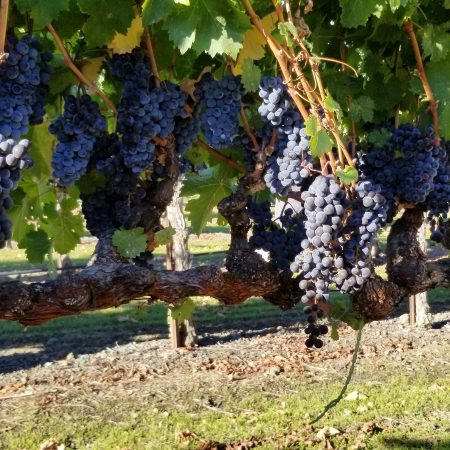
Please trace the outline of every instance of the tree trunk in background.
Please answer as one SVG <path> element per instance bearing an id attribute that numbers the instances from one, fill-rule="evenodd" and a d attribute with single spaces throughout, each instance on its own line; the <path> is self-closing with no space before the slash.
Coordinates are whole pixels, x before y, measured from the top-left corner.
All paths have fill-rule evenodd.
<path id="1" fill-rule="evenodd" d="M 175 233 L 170 244 L 167 247 L 167 254 L 166 265 L 168 270 L 172 270 L 181 271 L 189 269 L 192 265 L 192 256 L 188 249 L 189 232 L 185 221 L 183 199 L 180 194 L 182 184 L 181 177 L 177 182 L 174 188 L 174 195 L 171 202 L 168 206 L 166 211 L 168 223 L 175 229 Z M 196 345 L 198 339 L 192 319 L 189 319 L 171 326 L 172 334 L 172 342 L 175 347 L 191 347 Z M 178 326 L 178 335 L 174 336 L 175 330 Z"/>
<path id="2" fill-rule="evenodd" d="M 409 298 L 410 310 L 410 324 L 413 326 L 426 326 L 430 324 L 431 319 L 430 312 L 430 308 L 427 299 L 427 292 L 423 292 L 412 296 Z M 418 233 L 418 240 L 420 244 L 421 248 L 424 251 L 425 255 L 427 251 L 425 223 L 423 223 Z"/>

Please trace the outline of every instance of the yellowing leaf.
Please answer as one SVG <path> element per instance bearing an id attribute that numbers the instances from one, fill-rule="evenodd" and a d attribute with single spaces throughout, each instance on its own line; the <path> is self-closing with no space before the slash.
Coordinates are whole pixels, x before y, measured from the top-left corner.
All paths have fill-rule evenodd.
<path id="1" fill-rule="evenodd" d="M 103 57 L 98 57 L 87 60 L 86 61 L 82 63 L 81 70 L 84 75 L 91 81 L 93 81 L 97 80 L 100 69 L 105 59 L 105 57 L 101 56 Z"/>
<path id="2" fill-rule="evenodd" d="M 264 48 L 266 41 L 257 29 L 254 26 L 244 34 L 243 44 L 238 56 L 237 62 L 233 70 L 234 75 L 239 75 L 243 73 L 243 66 L 246 59 L 255 60 L 263 59 L 265 52 Z M 275 29 L 275 25 L 277 21 L 277 16 L 275 12 L 265 16 L 262 20 L 262 24 L 269 34 Z"/>
<path id="3" fill-rule="evenodd" d="M 128 29 L 126 35 L 118 33 L 117 32 L 112 41 L 108 44 L 108 48 L 110 48 L 116 53 L 121 54 L 131 52 L 134 48 L 139 46 L 144 29 L 142 23 L 141 17 L 135 17 L 131 23 L 131 25 Z"/>

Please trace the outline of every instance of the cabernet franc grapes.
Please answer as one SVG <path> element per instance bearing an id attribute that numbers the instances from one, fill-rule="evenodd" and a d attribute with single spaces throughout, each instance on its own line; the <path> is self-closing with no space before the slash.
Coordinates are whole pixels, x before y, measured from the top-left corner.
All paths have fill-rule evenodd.
<path id="1" fill-rule="evenodd" d="M 30 141 L 24 138 L 18 142 L 11 138 L 7 138 L 0 134 L 0 248 L 3 248 L 12 235 L 12 225 L 5 212 L 14 205 L 10 195 L 11 192 L 16 189 L 21 177 L 21 171 L 28 168 L 32 165 L 32 161 L 27 155 L 31 147 Z"/>
<path id="2" fill-rule="evenodd" d="M 72 96 L 66 98 L 63 115 L 53 121 L 49 128 L 50 133 L 56 135 L 59 141 L 54 152 L 52 162 L 53 173 L 52 176 L 59 186 L 66 187 L 71 186 L 86 172 L 90 158 L 96 139 L 106 134 L 107 126 L 106 120 L 101 114 L 97 103 L 92 100 L 88 95 L 84 95 L 79 98 Z"/>
<path id="3" fill-rule="evenodd" d="M 215 80 L 210 73 L 206 73 L 203 77 L 196 85 L 195 96 L 199 101 L 201 108 L 201 113 L 200 118 L 206 142 L 214 148 L 217 149 L 225 148 L 231 145 L 239 129 L 239 114 L 241 107 L 241 99 L 242 89 L 239 77 L 228 75 L 219 80 Z"/>

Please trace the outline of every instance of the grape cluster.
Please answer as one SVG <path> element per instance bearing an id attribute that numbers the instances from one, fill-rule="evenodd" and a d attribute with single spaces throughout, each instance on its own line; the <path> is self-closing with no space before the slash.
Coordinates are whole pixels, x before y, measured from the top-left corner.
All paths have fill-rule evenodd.
<path id="1" fill-rule="evenodd" d="M 133 90 L 140 87 L 144 88 L 148 87 L 149 80 L 151 73 L 151 67 L 149 59 L 146 56 L 142 49 L 136 48 L 131 52 L 122 54 L 113 54 L 113 55 L 108 65 L 111 75 L 121 81 L 123 90 Z"/>
<path id="2" fill-rule="evenodd" d="M 317 303 L 327 301 L 329 297 L 328 290 L 332 278 L 333 264 L 333 253 L 334 245 L 342 229 L 345 216 L 351 205 L 350 201 L 333 176 L 320 176 L 316 177 L 307 190 L 300 194 L 304 204 L 306 219 L 305 223 L 306 237 L 301 243 L 302 250 L 295 258 L 291 266 L 292 272 L 301 272 L 300 288 L 306 292 L 301 298 L 304 303 L 312 302 Z"/>
<path id="3" fill-rule="evenodd" d="M 25 36 L 18 40 L 13 36 L 8 36 L 6 44 L 6 50 L 9 54 L 7 59 L 0 66 L 0 132 L 3 136 L 17 139 L 28 132 L 28 125 L 42 122 L 44 111 L 43 106 L 50 76 L 51 68 L 48 64 L 52 57 L 48 52 L 41 53 L 41 45 L 36 39 L 30 36 Z"/>
<path id="4" fill-rule="evenodd" d="M 273 215 L 271 211 L 271 205 L 269 201 L 258 203 L 254 202 L 249 199 L 248 206 L 249 215 L 253 222 L 252 235 L 249 242 L 252 249 L 261 249 L 269 252 L 271 263 L 277 268 L 286 272 L 290 272 L 290 264 L 297 253 L 300 244 L 305 237 L 305 232 L 303 224 L 304 220 L 304 215 L 300 212 L 295 212 L 289 205 L 285 205 L 281 214 L 277 220 L 273 220 Z"/>
<path id="5" fill-rule="evenodd" d="M 393 130 L 387 143 L 383 147 L 371 146 L 367 148 L 361 159 L 360 167 L 363 177 L 381 186 L 383 195 L 386 199 L 386 204 L 389 222 L 393 219 L 397 208 L 397 202 L 419 204 L 425 202 L 434 188 L 434 181 L 437 175 L 440 164 L 440 156 L 443 150 L 438 146 L 434 146 L 434 136 L 432 128 L 427 128 L 424 133 L 410 124 L 405 124 Z"/>
<path id="6" fill-rule="evenodd" d="M 139 177 L 124 165 L 119 137 L 115 134 L 100 137 L 95 143 L 89 166 L 89 169 L 96 169 L 105 177 L 105 185 L 96 189 L 93 193 L 81 195 L 83 212 L 85 216 L 88 230 L 94 235 L 98 237 L 120 227 L 129 228 L 137 227 L 142 218 L 143 209 L 142 205 L 146 195 L 145 190 L 140 187 Z"/>
<path id="7" fill-rule="evenodd" d="M 122 97 L 118 108 L 117 131 L 122 134 L 121 151 L 125 165 L 137 174 L 146 169 L 152 169 L 155 158 L 155 144 L 150 140 L 155 137 L 166 138 L 175 130 L 175 119 L 188 116 L 184 108 L 187 95 L 174 84 L 169 81 L 163 81 L 159 87 L 150 79 L 150 63 L 142 50 L 136 49 L 131 53 L 120 55 L 114 55 L 109 64 L 111 74 L 122 80 Z"/>
<path id="8" fill-rule="evenodd" d="M 183 155 L 188 150 L 192 147 L 193 143 L 197 140 L 200 134 L 201 130 L 201 123 L 200 123 L 198 110 L 196 109 L 191 116 L 185 117 L 178 117 L 175 121 L 174 134 L 176 146 L 176 150 L 178 154 Z"/>
<path id="9" fill-rule="evenodd" d="M 219 149 L 225 148 L 231 145 L 239 129 L 239 114 L 241 107 L 241 102 L 242 88 L 239 77 L 228 75 L 219 80 L 215 80 L 211 74 L 207 72 L 196 85 L 195 93 L 194 94 L 201 106 L 201 113 L 200 118 L 206 142 L 214 148 Z"/>
<path id="10" fill-rule="evenodd" d="M 305 343 L 306 347 L 310 348 L 314 347 L 319 348 L 323 348 L 323 340 L 319 338 L 320 335 L 324 335 L 328 333 L 328 326 L 324 324 L 318 324 L 317 321 L 325 316 L 324 314 L 317 304 L 313 304 L 305 308 L 304 312 L 307 316 L 307 321 L 308 325 L 305 329 L 305 333 L 309 336 L 308 337 Z"/>
<path id="11" fill-rule="evenodd" d="M 258 109 L 259 114 L 266 120 L 275 126 L 280 125 L 282 121 L 283 116 L 290 107 L 290 101 L 285 84 L 280 77 L 273 77 L 263 76 L 260 82 L 259 95 L 263 102 Z"/>
<path id="12" fill-rule="evenodd" d="M 356 196 L 352 201 L 352 212 L 346 220 L 346 224 L 339 239 L 340 246 L 335 247 L 338 256 L 334 259 L 335 272 L 333 278 L 335 285 L 343 292 L 351 293 L 360 289 L 372 273 L 369 263 L 370 248 L 373 240 L 381 227 L 385 225 L 387 217 L 385 207 L 385 199 L 381 193 L 381 187 L 373 185 L 370 181 L 361 181 L 356 186 Z"/>
<path id="13" fill-rule="evenodd" d="M 101 114 L 97 103 L 92 100 L 88 95 L 84 95 L 79 98 L 72 96 L 68 96 L 65 102 L 63 115 L 57 118 L 49 127 L 50 133 L 56 135 L 59 141 L 54 152 L 52 162 L 53 173 L 52 176 L 59 186 L 72 186 L 87 170 L 88 164 L 96 139 L 100 137 L 106 133 L 107 127 L 106 119 Z"/>
<path id="14" fill-rule="evenodd" d="M 12 207 L 13 202 L 9 194 L 16 188 L 21 177 L 21 171 L 28 168 L 32 165 L 32 161 L 27 155 L 31 147 L 30 141 L 24 138 L 18 142 L 11 138 L 7 138 L 0 134 L 0 249 L 5 246 L 7 240 L 11 239 L 12 224 L 6 215 L 6 210 Z"/>
<path id="15" fill-rule="evenodd" d="M 264 176 L 264 181 L 272 193 L 277 193 L 281 195 L 285 195 L 294 188 L 302 185 L 306 179 L 310 178 L 310 170 L 312 167 L 312 158 L 309 149 L 309 141 L 300 114 L 291 107 L 282 117 L 281 123 L 275 129 L 277 137 L 274 154 L 269 157 L 267 161 L 267 167 Z"/>
<path id="16" fill-rule="evenodd" d="M 302 118 L 296 108 L 292 106 L 284 84 L 280 77 L 262 77 L 259 94 L 263 101 L 258 110 L 262 118 L 266 121 L 265 128 L 269 127 L 270 133 L 274 132 L 276 137 L 275 151 L 267 160 L 264 180 L 271 193 L 285 195 L 292 190 L 298 190 L 310 176 L 310 171 L 312 167 L 312 158 L 310 152 L 308 139 Z"/>

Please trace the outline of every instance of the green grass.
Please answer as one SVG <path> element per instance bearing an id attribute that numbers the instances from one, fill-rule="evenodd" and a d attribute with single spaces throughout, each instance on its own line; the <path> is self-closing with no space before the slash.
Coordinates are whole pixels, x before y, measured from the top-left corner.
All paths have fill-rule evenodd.
<path id="1" fill-rule="evenodd" d="M 102 401 L 93 412 L 87 408 L 80 413 L 79 409 L 68 406 L 38 414 L 10 432 L 3 433 L 0 439 L 3 449 L 36 449 L 47 439 L 52 438 L 66 445 L 67 449 L 114 450 L 129 448 L 134 450 L 147 449 L 169 450 L 180 449 L 196 449 L 200 447 L 199 439 L 222 442 L 239 442 L 253 438 L 262 440 L 258 449 L 275 450 L 283 442 L 283 435 L 297 432 L 297 443 L 281 448 L 300 449 L 306 448 L 323 449 L 325 444 L 316 438 L 317 430 L 325 426 L 333 426 L 342 432 L 331 439 L 335 449 L 348 449 L 357 442 L 362 442 L 370 449 L 450 449 L 450 422 L 448 396 L 442 394 L 450 391 L 450 380 L 443 376 L 432 378 L 422 375 L 411 378 L 388 375 L 382 377 L 383 381 L 367 379 L 353 384 L 351 389 L 365 395 L 365 399 L 354 401 L 343 401 L 313 428 L 306 427 L 310 418 L 320 412 L 326 402 L 335 396 L 340 388 L 340 382 L 326 383 L 313 381 L 297 380 L 286 393 L 272 392 L 270 386 L 263 392 L 236 389 L 224 382 L 219 392 L 215 392 L 223 401 L 213 412 L 192 401 L 202 393 L 190 390 L 189 397 L 173 406 L 161 404 L 156 408 L 150 404 L 143 404 L 135 399 L 122 402 Z M 371 422 L 381 427 L 383 431 L 376 433 L 366 433 L 358 429 Z M 181 433 L 188 430 L 196 435 L 198 439 L 183 440 Z"/>
<path id="2" fill-rule="evenodd" d="M 5 248 L 1 250 L 0 271 L 6 271 L 34 269 L 38 269 L 47 270 L 47 264 L 30 264 L 27 260 L 25 251 L 14 246 L 14 248 Z M 227 250 L 230 242 L 229 237 L 219 237 L 212 239 L 208 237 L 208 233 L 198 238 L 194 236 L 190 239 L 189 246 L 190 251 L 194 254 L 214 252 Z M 91 258 L 95 246 L 91 243 L 80 243 L 69 255 L 74 265 L 83 265 Z M 158 256 L 165 256 L 165 246 L 160 246 L 155 249 L 154 254 Z M 209 233 L 218 233 L 217 229 L 222 227 L 209 227 L 213 230 Z M 200 258 L 206 261 L 212 257 L 206 255 Z"/>

